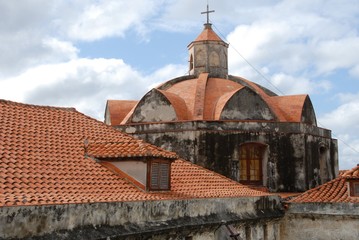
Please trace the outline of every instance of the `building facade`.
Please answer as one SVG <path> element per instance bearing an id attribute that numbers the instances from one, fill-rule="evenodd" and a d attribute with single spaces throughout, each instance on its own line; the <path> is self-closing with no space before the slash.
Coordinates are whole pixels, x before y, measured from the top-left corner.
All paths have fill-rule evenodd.
<path id="1" fill-rule="evenodd" d="M 305 191 L 335 178 L 338 173 L 337 141 L 332 138 L 330 130 L 318 127 L 312 103 L 308 95 L 279 96 L 268 89 L 246 79 L 228 74 L 227 44 L 212 30 L 211 24 L 207 23 L 199 36 L 188 46 L 189 54 L 189 75 L 183 76 L 170 80 L 151 90 L 138 101 L 107 100 L 104 122 L 122 131 L 160 147 L 175 152 L 184 159 L 219 173 L 244 184 L 266 188 L 272 192 L 288 192 Z"/>

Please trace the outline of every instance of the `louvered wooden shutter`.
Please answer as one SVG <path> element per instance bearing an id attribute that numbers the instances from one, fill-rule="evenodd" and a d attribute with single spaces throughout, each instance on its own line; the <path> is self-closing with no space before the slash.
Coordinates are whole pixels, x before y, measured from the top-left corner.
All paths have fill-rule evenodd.
<path id="1" fill-rule="evenodd" d="M 150 180 L 150 189 L 153 190 L 167 190 L 169 189 L 170 171 L 170 164 L 166 162 L 152 162 L 151 164 L 151 168 L 150 175 L 151 173 Z"/>
<path id="2" fill-rule="evenodd" d="M 158 189 L 159 187 L 159 178 L 160 176 L 159 171 L 160 167 L 160 163 L 157 163 L 155 162 L 151 164 L 151 189 Z"/>
<path id="3" fill-rule="evenodd" d="M 167 163 L 160 163 L 160 189 L 161 189 L 165 190 L 169 188 L 169 164 Z"/>

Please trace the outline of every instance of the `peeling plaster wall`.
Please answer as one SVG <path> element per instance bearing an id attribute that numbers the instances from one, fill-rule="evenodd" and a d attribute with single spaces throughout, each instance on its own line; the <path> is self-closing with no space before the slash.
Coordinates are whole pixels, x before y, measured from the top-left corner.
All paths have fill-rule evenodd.
<path id="1" fill-rule="evenodd" d="M 339 239 L 359 239 L 359 204 L 347 203 L 291 203 L 286 213 L 286 215 L 281 222 L 281 239 L 292 240 L 303 240 L 314 239 L 318 240 Z"/>
<path id="2" fill-rule="evenodd" d="M 238 165 L 239 151 L 239 145 L 248 142 L 258 142 L 268 146 L 266 152 L 264 178 L 263 182 L 272 192 L 283 191 L 295 192 L 307 190 L 324 182 L 333 179 L 338 173 L 337 145 L 335 140 L 331 138 L 331 131 L 308 124 L 296 123 L 261 122 L 223 121 L 187 121 L 183 122 L 131 125 L 124 125 L 116 127 L 119 129 L 167 150 L 174 151 L 183 158 L 238 181 L 238 174 L 234 174 L 234 167 Z M 325 160 L 325 168 L 320 166 L 319 154 L 321 146 L 327 146 L 328 154 Z M 324 180 L 323 176 L 327 176 Z"/>
<path id="3" fill-rule="evenodd" d="M 175 111 L 173 107 L 165 97 L 157 90 L 153 89 L 144 96 L 134 111 L 132 118 L 132 122 L 150 122 L 169 121 L 173 121 L 177 120 L 177 116 Z"/>
<path id="4" fill-rule="evenodd" d="M 239 223 L 244 223 L 250 227 L 256 227 L 274 219 L 278 219 L 283 216 L 278 197 L 274 196 L 262 197 L 226 198 L 154 201 L 75 204 L 31 206 L 7 207 L 0 208 L 0 238 L 17 238 L 35 236 L 42 236 L 46 239 L 96 239 L 110 237 L 121 237 L 131 239 L 131 236 L 159 236 L 157 239 L 165 239 L 172 234 L 177 235 L 183 234 L 197 236 L 193 239 L 206 239 L 202 236 L 214 236 L 215 231 L 223 224 L 228 222 Z M 166 238 L 159 238 L 166 235 Z"/>
<path id="5" fill-rule="evenodd" d="M 264 240 L 280 240 L 280 221 L 276 220 L 272 220 L 270 221 L 264 221 L 258 224 L 253 225 L 243 224 L 245 223 L 237 224 L 231 224 L 231 230 L 236 234 L 238 234 L 239 239 Z M 222 240 L 234 240 L 231 238 L 231 234 L 225 226 L 221 226 L 216 232 L 215 239 Z"/>
<path id="6" fill-rule="evenodd" d="M 207 42 L 207 45 L 200 42 L 194 42 L 192 48 L 188 50 L 190 55 L 194 56 L 193 63 L 193 68 L 189 73 L 197 76 L 201 73 L 205 72 L 209 72 L 213 76 L 222 77 L 226 77 L 228 73 L 227 58 L 227 48 L 224 43 L 212 42 Z M 209 69 L 205 69 L 207 65 Z"/>
<path id="7" fill-rule="evenodd" d="M 274 117 L 270 110 L 268 106 L 259 95 L 245 87 L 235 94 L 228 102 L 222 111 L 220 118 L 222 120 L 247 120 L 252 119 L 261 120 L 259 119 L 266 120 L 274 120 Z"/>

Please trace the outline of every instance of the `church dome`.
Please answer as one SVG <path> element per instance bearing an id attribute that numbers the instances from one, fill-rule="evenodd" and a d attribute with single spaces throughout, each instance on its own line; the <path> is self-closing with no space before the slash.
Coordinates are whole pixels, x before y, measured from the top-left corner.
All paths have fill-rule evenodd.
<path id="1" fill-rule="evenodd" d="M 280 96 L 265 88 L 244 78 L 228 75 L 227 56 L 228 45 L 212 30 L 211 23 L 204 24 L 204 29 L 196 39 L 188 45 L 189 55 L 189 75 L 180 77 L 170 80 L 151 90 L 139 101 L 128 101 L 108 100 L 106 108 L 105 123 L 112 125 L 139 123 L 172 122 L 181 121 L 259 121 L 282 122 L 301 122 L 317 126 L 315 114 L 309 95 Z"/>

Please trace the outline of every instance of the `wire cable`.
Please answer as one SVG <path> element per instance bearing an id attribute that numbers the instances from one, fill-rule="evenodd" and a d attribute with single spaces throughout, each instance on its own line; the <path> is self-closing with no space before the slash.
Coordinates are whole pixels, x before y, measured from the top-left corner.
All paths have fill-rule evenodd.
<path id="1" fill-rule="evenodd" d="M 229 46 L 248 64 L 255 72 L 267 82 L 282 95 L 285 95 L 283 91 L 282 91 L 270 81 L 270 79 L 266 77 L 263 73 L 247 60 L 230 42 L 228 42 Z M 333 137 L 337 139 L 345 145 L 354 152 L 358 154 L 359 154 L 359 152 L 357 149 L 353 147 L 345 141 L 336 136 L 336 134 L 334 133 L 332 133 Z M 223 39 L 227 39 L 226 38 L 216 26 L 212 23 L 211 23 Z M 321 122 L 317 121 L 319 125 L 323 128 L 327 129 Z"/>

